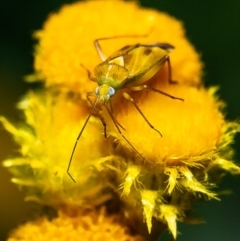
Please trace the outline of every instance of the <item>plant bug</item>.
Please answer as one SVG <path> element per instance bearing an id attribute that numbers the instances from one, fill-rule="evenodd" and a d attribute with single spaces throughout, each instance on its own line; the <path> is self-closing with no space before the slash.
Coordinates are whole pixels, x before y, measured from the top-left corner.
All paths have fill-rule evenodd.
<path id="1" fill-rule="evenodd" d="M 102 62 L 94 68 L 94 73 L 95 77 L 92 76 L 89 70 L 82 65 L 82 66 L 87 72 L 89 80 L 96 82 L 98 85 L 95 90 L 96 99 L 93 102 L 90 97 L 95 92 L 87 92 L 86 97 L 92 107 L 92 111 L 87 118 L 77 138 L 74 146 L 71 155 L 67 169 L 67 172 L 71 179 L 75 182 L 69 171 L 74 153 L 78 142 L 91 116 L 96 113 L 103 125 L 105 138 L 107 137 L 106 130 L 106 123 L 103 117 L 97 107 L 99 101 L 106 109 L 119 133 L 129 145 L 141 158 L 145 159 L 123 134 L 120 128 L 125 129 L 116 120 L 111 109 L 108 105 L 110 102 L 110 98 L 114 96 L 117 91 L 121 89 L 129 89 L 134 91 L 138 91 L 146 89 L 153 91 L 171 98 L 183 101 L 183 99 L 176 97 L 147 85 L 145 83 L 159 71 L 165 63 L 167 63 L 168 69 L 168 78 L 169 84 L 175 83 L 172 79 L 170 60 L 168 53 L 175 47 L 167 43 L 159 43 L 141 44 L 127 45 L 114 53 L 107 58 L 104 54 L 100 46 L 99 41 L 123 37 L 141 37 L 134 35 L 132 36 L 118 36 L 106 38 L 99 38 L 94 41 L 94 45 L 99 56 Z M 154 130 L 161 136 L 163 135 L 151 124 L 132 97 L 125 91 L 123 93 L 124 98 L 131 102 L 150 127 Z M 146 35 L 141 35 L 142 37 Z"/>

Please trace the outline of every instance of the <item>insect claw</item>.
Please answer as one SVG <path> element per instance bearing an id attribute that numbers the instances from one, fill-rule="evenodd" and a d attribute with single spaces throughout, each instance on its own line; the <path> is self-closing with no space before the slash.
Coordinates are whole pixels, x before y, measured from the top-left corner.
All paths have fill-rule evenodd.
<path id="1" fill-rule="evenodd" d="M 155 131 L 162 137 L 163 137 L 163 136 L 160 131 L 155 128 L 155 127 L 150 124 L 150 122 L 147 122 L 151 128 Z"/>
<path id="2" fill-rule="evenodd" d="M 170 98 L 183 101 L 185 100 L 182 98 L 177 97 L 173 96 Z"/>
<path id="3" fill-rule="evenodd" d="M 158 132 L 161 137 L 163 137 L 163 134 L 162 136 L 161 132 L 154 128 L 155 131 Z"/>

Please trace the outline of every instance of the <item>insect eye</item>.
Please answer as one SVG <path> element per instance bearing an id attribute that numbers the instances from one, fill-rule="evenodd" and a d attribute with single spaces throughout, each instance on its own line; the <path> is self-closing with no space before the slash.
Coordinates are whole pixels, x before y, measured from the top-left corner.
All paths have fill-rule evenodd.
<path id="1" fill-rule="evenodd" d="M 109 95 L 112 96 L 116 93 L 115 92 L 114 88 L 110 87 L 109 88 Z"/>
<path id="2" fill-rule="evenodd" d="M 95 93 L 98 97 L 99 93 L 99 87 L 96 87 L 95 92 Z"/>

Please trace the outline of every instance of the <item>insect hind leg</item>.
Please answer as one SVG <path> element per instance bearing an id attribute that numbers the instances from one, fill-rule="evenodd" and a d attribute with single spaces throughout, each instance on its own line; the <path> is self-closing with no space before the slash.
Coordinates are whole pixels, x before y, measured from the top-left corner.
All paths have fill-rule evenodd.
<path id="1" fill-rule="evenodd" d="M 164 63 L 165 62 L 167 63 L 168 73 L 168 80 L 169 84 L 177 84 L 178 82 L 174 80 L 172 80 L 172 69 L 169 55 L 166 54 L 161 60 L 160 58 L 160 62 Z M 166 51 L 166 53 L 167 53 L 171 52 L 174 48 L 174 46 L 170 44 L 166 43 L 150 43 L 148 44 L 141 44 L 141 46 L 150 47 L 158 47 Z"/>
<path id="2" fill-rule="evenodd" d="M 152 128 L 154 130 L 162 137 L 162 136 L 161 132 L 154 127 L 149 121 L 142 111 L 131 96 L 125 92 L 123 92 L 123 96 L 132 103 L 137 110 L 141 115 L 145 121 L 146 121 L 150 128 Z"/>
<path id="3" fill-rule="evenodd" d="M 131 87 L 131 90 L 136 91 L 140 91 L 144 89 L 146 89 L 150 90 L 154 92 L 156 92 L 162 95 L 169 97 L 169 98 L 183 101 L 185 100 L 182 98 L 177 97 L 169 94 L 165 92 L 149 86 L 147 85 L 140 85 L 142 86 Z"/>
<path id="4" fill-rule="evenodd" d="M 169 84 L 177 84 L 178 82 L 174 80 L 172 80 L 172 69 L 170 61 L 170 57 L 167 55 L 165 56 L 168 68 L 168 80 Z"/>
<path id="5" fill-rule="evenodd" d="M 105 106 L 106 108 L 108 113 L 110 116 L 115 126 L 119 133 L 122 137 L 129 145 L 134 151 L 137 155 L 139 155 L 142 159 L 147 161 L 149 162 L 148 160 L 141 155 L 138 151 L 131 143 L 122 133 L 118 125 L 118 123 L 112 113 L 107 106 L 106 104 Z"/>
<path id="6" fill-rule="evenodd" d="M 107 37 L 99 38 L 95 40 L 94 41 L 94 45 L 97 52 L 101 60 L 102 61 L 108 60 L 107 59 L 107 58 L 105 54 L 103 52 L 101 47 L 99 43 L 99 41 L 112 39 L 123 38 L 131 38 L 146 37 L 150 35 L 150 34 L 153 30 L 153 28 L 151 28 L 148 33 L 143 34 L 139 35 L 135 34 L 136 35 L 123 35 Z"/>

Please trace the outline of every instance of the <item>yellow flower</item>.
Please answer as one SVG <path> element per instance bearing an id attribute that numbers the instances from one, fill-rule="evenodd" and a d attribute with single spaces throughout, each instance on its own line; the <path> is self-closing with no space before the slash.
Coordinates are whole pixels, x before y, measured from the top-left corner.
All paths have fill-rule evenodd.
<path id="1" fill-rule="evenodd" d="M 174 96 L 182 96 L 184 102 L 171 99 L 153 92 L 131 93 L 141 110 L 153 126 L 163 134 L 162 138 L 155 130 L 150 128 L 148 124 L 131 103 L 126 100 L 115 99 L 112 106 L 115 111 L 115 116 L 118 121 L 127 131 L 122 131 L 128 143 L 114 127 L 112 120 L 108 117 L 109 134 L 118 145 L 119 152 L 125 152 L 128 163 L 125 168 L 120 170 L 125 173 L 125 178 L 121 186 L 120 194 L 125 201 L 142 206 L 146 221 L 150 233 L 152 226 L 152 216 L 167 223 L 174 237 L 177 235 L 176 220 L 183 221 L 187 212 L 191 207 L 185 203 L 191 203 L 199 199 L 209 198 L 220 199 L 211 189 L 217 184 L 212 180 L 220 179 L 219 169 L 240 175 L 240 168 L 232 162 L 233 153 L 229 145 L 233 142 L 234 136 L 239 130 L 239 123 L 225 121 L 222 111 L 224 103 L 218 100 L 215 93 L 217 88 L 208 89 L 191 87 L 184 85 L 174 85 L 153 81 L 154 87 Z M 137 155 L 128 142 L 138 151 L 141 156 Z M 128 199 L 130 195 L 134 196 L 134 201 Z M 154 180 L 153 184 L 150 180 Z"/>
<path id="2" fill-rule="evenodd" d="M 181 22 L 166 14 L 158 12 L 152 9 L 146 9 L 140 8 L 136 2 L 112 1 L 87 1 L 64 6 L 60 12 L 51 14 L 48 20 L 44 25 L 42 30 L 36 32 L 35 36 L 39 41 L 35 52 L 35 67 L 37 74 L 35 77 L 45 82 L 46 86 L 52 86 L 59 85 L 64 88 L 78 92 L 85 97 L 87 91 L 93 91 L 97 85 L 87 80 L 86 71 L 79 65 L 82 64 L 92 71 L 95 66 L 101 62 L 94 47 L 93 41 L 98 38 L 108 37 L 122 35 L 141 35 L 151 33 L 145 37 L 125 38 L 103 41 L 101 42 L 102 48 L 107 56 L 113 53 L 125 45 L 139 43 L 151 43 L 156 42 L 169 43 L 175 47 L 171 54 L 171 62 L 173 75 L 173 79 L 182 82 L 192 84 L 199 84 L 201 80 L 202 68 L 202 64 L 199 59 L 199 56 L 186 38 L 184 29 Z"/>
<path id="3" fill-rule="evenodd" d="M 22 156 L 15 159 L 5 160 L 4 165 L 9 168 L 15 176 L 12 181 L 22 186 L 27 186 L 29 191 L 26 199 L 35 201 L 49 205 L 59 206 L 63 203 L 85 206 L 94 206 L 106 201 L 111 198 L 111 193 L 106 193 L 99 196 L 103 189 L 107 188 L 108 184 L 101 181 L 101 174 L 98 176 L 101 162 L 114 159 L 113 153 L 113 149 L 107 139 L 105 142 L 102 132 L 102 127 L 97 118 L 92 117 L 83 135 L 79 144 L 79 148 L 76 150 L 70 171 L 72 175 L 76 180 L 76 185 L 67 175 L 66 170 L 72 149 L 76 139 L 76 135 L 83 124 L 87 115 L 87 108 L 80 108 L 84 104 L 77 97 L 73 99 L 63 94 L 54 93 L 50 91 L 37 94 L 31 93 L 23 100 L 19 104 L 19 108 L 23 110 L 25 115 L 27 125 L 16 127 L 9 123 L 5 118 L 1 117 L 2 122 L 7 130 L 12 133 L 17 142 L 20 144 L 20 153 Z"/>
<path id="4" fill-rule="evenodd" d="M 134 106 L 126 100 L 114 103 L 113 108 L 116 112 L 116 118 L 126 130 L 124 133 L 133 146 L 138 150 L 141 150 L 141 153 L 149 162 L 159 164 L 160 168 L 167 165 L 174 165 L 179 164 L 179 159 L 186 163 L 192 157 L 200 156 L 217 151 L 220 136 L 224 134 L 222 129 L 224 126 L 224 117 L 219 108 L 223 105 L 212 96 L 213 89 L 207 91 L 202 88 L 199 89 L 191 87 L 176 85 L 159 85 L 161 90 L 176 96 L 181 96 L 185 102 L 171 99 L 154 92 L 146 92 L 142 94 L 138 101 L 138 105 L 152 125 L 161 132 L 162 137 L 154 130 L 150 128 L 148 124 L 136 110 Z M 126 149 L 130 147 L 120 136 L 115 128 L 111 128 L 110 135 L 115 137 Z M 109 120 L 109 125 L 111 124 L 111 120 Z"/>
<path id="5" fill-rule="evenodd" d="M 122 241 L 130 240 L 128 241 L 143 241 L 142 237 L 135 235 L 131 235 L 129 228 L 125 226 L 121 219 L 116 215 L 106 215 L 103 210 L 97 211 L 89 211 L 75 210 L 70 212 L 66 212 L 60 211 L 58 217 L 54 218 L 50 220 L 46 217 L 39 218 L 33 222 L 29 222 L 21 226 L 10 234 L 8 241 L 22 241 L 26 240 L 31 241 L 37 241 L 56 240 L 60 241 L 73 240 L 71 241 L 82 239 L 80 240 L 104 241 L 106 240 L 113 241 L 117 240 Z"/>
<path id="6" fill-rule="evenodd" d="M 64 6 L 58 13 L 51 14 L 43 28 L 34 34 L 38 41 L 35 53 L 35 73 L 28 79 L 44 81 L 46 89 L 38 93 L 30 93 L 18 106 L 25 112 L 26 124 L 16 128 L 1 116 L 0 120 L 20 145 L 20 157 L 3 162 L 15 176 L 12 181 L 28 189 L 27 200 L 32 200 L 57 208 L 64 206 L 80 206 L 84 209 L 113 205 L 128 219 L 135 217 L 141 222 L 146 222 L 149 233 L 159 228 L 159 221 L 165 223 L 176 239 L 177 233 L 177 221 L 189 220 L 189 212 L 196 201 L 206 198 L 219 199 L 213 188 L 221 178 L 220 170 L 236 174 L 240 174 L 240 168 L 232 162 L 233 154 L 231 147 L 234 137 L 239 128 L 239 123 L 226 121 L 223 112 L 224 103 L 218 100 L 215 93 L 217 88 L 204 89 L 201 82 L 202 66 L 199 56 L 186 38 L 182 23 L 166 14 L 150 9 L 142 9 L 136 2 L 114 1 L 86 1 Z M 100 62 L 92 42 L 98 38 L 125 35 L 142 35 L 149 33 L 146 37 L 119 38 L 102 41 L 101 46 L 107 57 L 126 45 L 140 43 L 169 43 L 176 48 L 170 53 L 172 76 L 172 80 L 177 80 L 178 84 L 168 84 L 167 65 L 148 81 L 147 84 L 168 94 L 184 99 L 184 101 L 175 100 L 150 90 L 137 91 L 121 90 L 112 98 L 112 107 L 115 125 L 104 107 L 98 109 L 107 124 L 107 138 L 104 138 L 102 124 L 94 111 L 81 136 L 74 154 L 70 171 L 77 184 L 73 182 L 66 172 L 70 156 L 78 134 L 91 111 L 85 99 L 86 93 L 96 88 L 96 83 L 90 81 L 82 64 L 91 72 Z M 139 113 L 131 102 L 122 97 L 123 91 L 125 91 L 133 98 L 143 114 Z M 32 223 L 28 229 L 30 234 L 36 225 Z M 24 227 L 16 231 L 17 235 L 24 231 Z M 52 234 L 50 230 L 45 236 L 50 238 Z M 41 225 L 48 221 L 42 219 Z M 100 234 L 98 229 L 94 235 Z M 77 233 L 72 235 L 79 237 Z M 122 133 L 117 130 L 116 125 Z"/>

